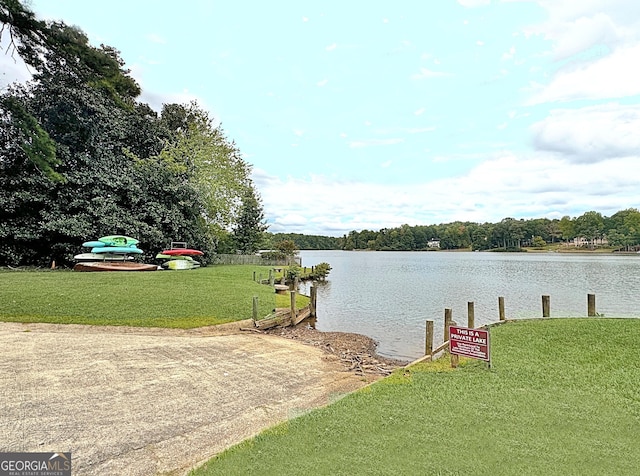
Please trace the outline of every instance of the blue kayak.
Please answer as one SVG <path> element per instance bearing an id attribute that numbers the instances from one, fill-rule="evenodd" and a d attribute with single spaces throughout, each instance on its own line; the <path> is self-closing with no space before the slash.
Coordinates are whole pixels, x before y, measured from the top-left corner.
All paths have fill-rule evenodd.
<path id="1" fill-rule="evenodd" d="M 136 245 L 140 242 L 137 239 L 130 237 L 122 235 L 112 235 L 108 236 L 102 237 L 97 240 L 109 246 L 129 246 Z"/>
<path id="2" fill-rule="evenodd" d="M 89 241 L 82 244 L 83 247 L 93 248 L 96 247 L 102 247 L 107 246 L 106 243 L 105 243 L 98 241 Z"/>
<path id="3" fill-rule="evenodd" d="M 134 246 L 105 246 L 101 247 L 96 247 L 92 248 L 91 253 L 110 253 L 131 254 L 142 254 L 143 252 L 142 250 Z"/>

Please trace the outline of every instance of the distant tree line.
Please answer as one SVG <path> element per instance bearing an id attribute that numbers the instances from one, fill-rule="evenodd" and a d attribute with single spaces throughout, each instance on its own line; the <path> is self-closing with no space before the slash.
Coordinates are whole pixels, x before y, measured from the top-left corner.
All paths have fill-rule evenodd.
<path id="1" fill-rule="evenodd" d="M 34 74 L 27 84 L 12 84 L 0 91 L 0 265 L 46 265 L 53 261 L 65 263 L 81 250 L 81 243 L 106 235 L 121 234 L 137 237 L 150 257 L 173 241 L 185 241 L 210 255 L 217 251 L 253 253 L 257 249 L 266 227 L 260 198 L 250 178 L 251 166 L 244 161 L 238 148 L 197 104 L 165 104 L 159 114 L 137 99 L 141 89 L 125 67 L 118 51 L 110 46 L 92 47 L 83 31 L 60 22 L 41 21 L 18 0 L 0 0 L 0 37 L 7 46 L 3 54 L 22 58 Z"/>
<path id="2" fill-rule="evenodd" d="M 286 241 L 292 241 L 296 245 L 298 249 L 305 250 L 319 250 L 342 249 L 343 238 L 315 235 L 307 235 L 295 233 L 266 233 L 263 242 L 264 249 L 276 249 L 279 242 Z"/>
<path id="3" fill-rule="evenodd" d="M 576 238 L 578 246 L 593 248 L 605 244 L 611 248 L 630 251 L 640 248 L 640 212 L 633 207 L 618 212 L 609 217 L 605 217 L 599 212 L 589 211 L 578 217 L 573 218 L 566 216 L 560 219 L 537 218 L 533 219 L 523 219 L 505 218 L 497 223 L 454 222 L 445 224 L 420 226 L 403 225 L 395 228 L 384 228 L 378 231 L 363 230 L 350 232 L 341 238 L 340 248 L 347 250 L 390 250 L 407 251 L 436 249 L 509 250 L 517 250 L 523 247 L 540 247 L 559 242 L 572 242 Z"/>

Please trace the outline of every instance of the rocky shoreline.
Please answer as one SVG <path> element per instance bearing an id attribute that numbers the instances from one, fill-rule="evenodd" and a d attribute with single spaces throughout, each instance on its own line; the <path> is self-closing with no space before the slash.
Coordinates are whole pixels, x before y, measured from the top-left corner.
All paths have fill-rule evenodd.
<path id="1" fill-rule="evenodd" d="M 409 362 L 379 356 L 376 352 L 377 343 L 374 339 L 360 334 L 340 332 L 327 332 L 319 331 L 304 323 L 296 327 L 276 328 L 262 332 L 268 334 L 296 340 L 301 343 L 314 346 L 338 358 L 345 369 L 359 375 L 376 375 L 383 376 L 388 375 L 396 369 L 407 365 Z"/>

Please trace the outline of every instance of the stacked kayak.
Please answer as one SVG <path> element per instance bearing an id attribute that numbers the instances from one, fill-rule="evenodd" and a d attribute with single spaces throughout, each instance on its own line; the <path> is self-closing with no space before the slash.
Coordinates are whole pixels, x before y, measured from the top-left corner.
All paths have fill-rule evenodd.
<path id="1" fill-rule="evenodd" d="M 163 251 L 156 256 L 157 259 L 165 261 L 161 265 L 163 269 L 174 270 L 185 270 L 200 268 L 200 263 L 194 259 L 194 256 L 201 256 L 204 254 L 202 251 L 188 248 L 174 248 Z"/>
<path id="2" fill-rule="evenodd" d="M 134 255 L 138 255 L 144 252 L 136 246 L 139 242 L 137 239 L 121 235 L 111 235 L 100 238 L 96 241 L 90 241 L 83 243 L 83 247 L 90 249 L 90 252 L 82 253 L 73 257 L 78 263 L 74 266 L 74 270 L 81 271 L 152 271 L 158 269 L 155 265 L 133 262 Z"/>

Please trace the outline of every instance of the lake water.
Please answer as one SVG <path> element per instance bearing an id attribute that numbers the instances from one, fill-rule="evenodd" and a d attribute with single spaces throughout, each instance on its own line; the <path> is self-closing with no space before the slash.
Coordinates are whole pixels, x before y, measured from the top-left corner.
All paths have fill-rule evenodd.
<path id="1" fill-rule="evenodd" d="M 542 317 L 541 295 L 550 295 L 551 317 L 582 317 L 587 315 L 587 293 L 596 294 L 596 311 L 606 317 L 640 317 L 640 255 L 606 255 L 543 253 L 442 252 L 385 252 L 301 251 L 302 265 L 308 267 L 325 261 L 333 267 L 326 283 L 319 283 L 316 328 L 323 331 L 356 332 L 378 340 L 378 352 L 385 356 L 411 360 L 424 355 L 425 320 L 435 320 L 435 346 L 443 341 L 444 308 L 452 308 L 454 321 L 466 327 L 468 301 L 474 301 L 476 326 L 498 321 L 498 297 L 504 297 L 506 318 Z"/>

